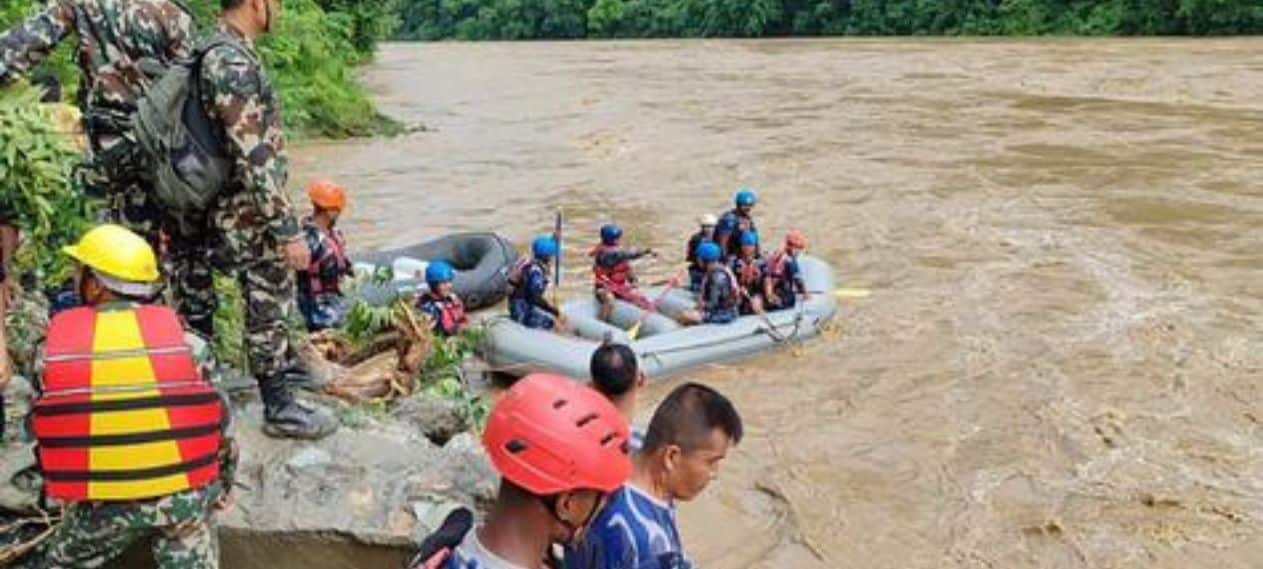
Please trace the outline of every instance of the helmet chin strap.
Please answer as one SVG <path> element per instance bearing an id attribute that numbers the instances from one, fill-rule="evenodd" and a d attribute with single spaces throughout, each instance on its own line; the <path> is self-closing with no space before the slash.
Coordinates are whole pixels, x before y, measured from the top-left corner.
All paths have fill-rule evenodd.
<path id="1" fill-rule="evenodd" d="M 570 544 L 575 540 L 581 529 L 588 526 L 597 513 L 600 508 L 600 501 L 590 509 L 584 520 L 579 524 L 575 524 L 562 518 L 558 513 L 559 494 L 542 499 L 551 516 L 567 530 L 568 534 L 563 543 Z"/>

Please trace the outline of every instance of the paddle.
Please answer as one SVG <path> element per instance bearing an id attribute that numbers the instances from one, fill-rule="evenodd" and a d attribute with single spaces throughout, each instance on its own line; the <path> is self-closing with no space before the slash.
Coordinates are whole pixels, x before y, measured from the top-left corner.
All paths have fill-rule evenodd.
<path id="1" fill-rule="evenodd" d="M 557 245 L 557 252 L 555 261 L 554 272 L 553 305 L 558 306 L 558 302 L 559 288 L 561 284 L 562 268 L 562 243 L 563 221 L 563 211 L 559 207 L 555 215 L 554 239 Z"/>
<path id="2" fill-rule="evenodd" d="M 808 291 L 809 294 L 832 294 L 838 298 L 852 298 L 856 299 L 869 297 L 872 293 L 872 291 L 868 289 L 860 289 L 841 288 L 831 291 Z"/>
<path id="3" fill-rule="evenodd" d="M 637 321 L 627 332 L 629 339 L 633 341 L 636 339 L 643 324 L 651 312 L 655 310 L 661 302 L 665 299 L 666 295 L 678 285 L 680 280 L 686 272 L 687 268 L 680 270 L 674 277 L 667 282 L 665 287 L 653 302 L 649 308 L 643 309 L 641 314 Z"/>
<path id="4" fill-rule="evenodd" d="M 674 276 L 672 277 L 666 278 L 650 281 L 648 285 L 650 287 L 655 287 L 664 286 L 671 283 L 678 278 Z M 687 272 L 687 267 L 683 269 L 682 268 L 681 272 Z"/>

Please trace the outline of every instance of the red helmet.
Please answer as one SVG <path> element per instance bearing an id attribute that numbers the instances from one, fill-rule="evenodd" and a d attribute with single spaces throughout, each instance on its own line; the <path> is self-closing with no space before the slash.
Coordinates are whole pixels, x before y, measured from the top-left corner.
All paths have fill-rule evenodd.
<path id="1" fill-rule="evenodd" d="M 505 479 L 537 496 L 547 496 L 582 489 L 612 492 L 624 483 L 632 470 L 627 448 L 629 432 L 626 421 L 606 398 L 590 388 L 563 376 L 548 374 L 532 374 L 521 379 L 497 403 L 490 414 L 483 436 L 483 443 L 496 469 Z"/>
<path id="2" fill-rule="evenodd" d="M 786 247 L 798 249 L 805 249 L 807 246 L 807 239 L 803 233 L 799 230 L 795 229 L 790 231 L 786 234 L 785 243 Z"/>
<path id="3" fill-rule="evenodd" d="M 334 182 L 327 180 L 315 180 L 308 187 L 308 195 L 312 202 L 316 205 L 327 210 L 341 211 L 345 209 L 346 205 L 346 196 L 342 187 Z"/>

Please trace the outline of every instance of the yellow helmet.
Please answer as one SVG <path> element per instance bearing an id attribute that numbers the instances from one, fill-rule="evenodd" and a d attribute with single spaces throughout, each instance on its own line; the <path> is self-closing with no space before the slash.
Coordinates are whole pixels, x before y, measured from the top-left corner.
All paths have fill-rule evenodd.
<path id="1" fill-rule="evenodd" d="M 74 245 L 64 247 L 62 251 L 92 270 L 106 287 L 121 293 L 140 296 L 151 293 L 153 286 L 160 278 L 156 256 L 152 248 L 142 237 L 123 227 L 111 224 L 104 224 L 91 229 Z"/>

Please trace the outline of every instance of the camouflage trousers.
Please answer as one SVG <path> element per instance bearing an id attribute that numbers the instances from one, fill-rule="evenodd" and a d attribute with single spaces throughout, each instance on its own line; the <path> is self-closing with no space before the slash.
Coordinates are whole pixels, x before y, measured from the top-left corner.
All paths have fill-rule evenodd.
<path id="1" fill-rule="evenodd" d="M 177 231 L 172 231 L 168 253 L 164 261 L 174 306 L 190 328 L 207 338 L 214 338 L 214 315 L 219 305 L 214 285 L 214 273 L 211 255 L 213 245 L 207 233 L 191 236 L 183 236 Z"/>
<path id="2" fill-rule="evenodd" d="M 121 225 L 143 237 L 156 251 L 160 250 L 159 211 L 146 190 L 138 185 L 132 185 L 113 193 L 106 195 L 107 206 L 104 212 L 104 221 Z"/>
<path id="3" fill-rule="evenodd" d="M 213 233 L 209 231 L 202 235 L 191 237 L 172 236 L 169 258 L 170 284 L 175 307 L 191 328 L 209 337 L 213 337 L 215 313 L 218 305 L 213 276 L 216 269 L 237 278 L 245 302 L 244 339 L 251 372 L 261 383 L 279 377 L 290 361 L 292 353 L 287 323 L 295 316 L 295 289 L 294 272 L 288 269 L 274 250 L 255 248 L 245 251 L 213 244 Z"/>
<path id="4" fill-rule="evenodd" d="M 218 484 L 207 488 L 183 492 L 155 500 L 123 503 L 87 503 L 70 505 L 66 510 L 63 521 L 31 557 L 18 563 L 17 569 L 96 569 L 116 558 L 137 542 L 149 541 L 156 566 L 160 569 L 217 569 L 219 564 L 218 540 L 212 517 L 212 505 L 219 492 Z"/>

